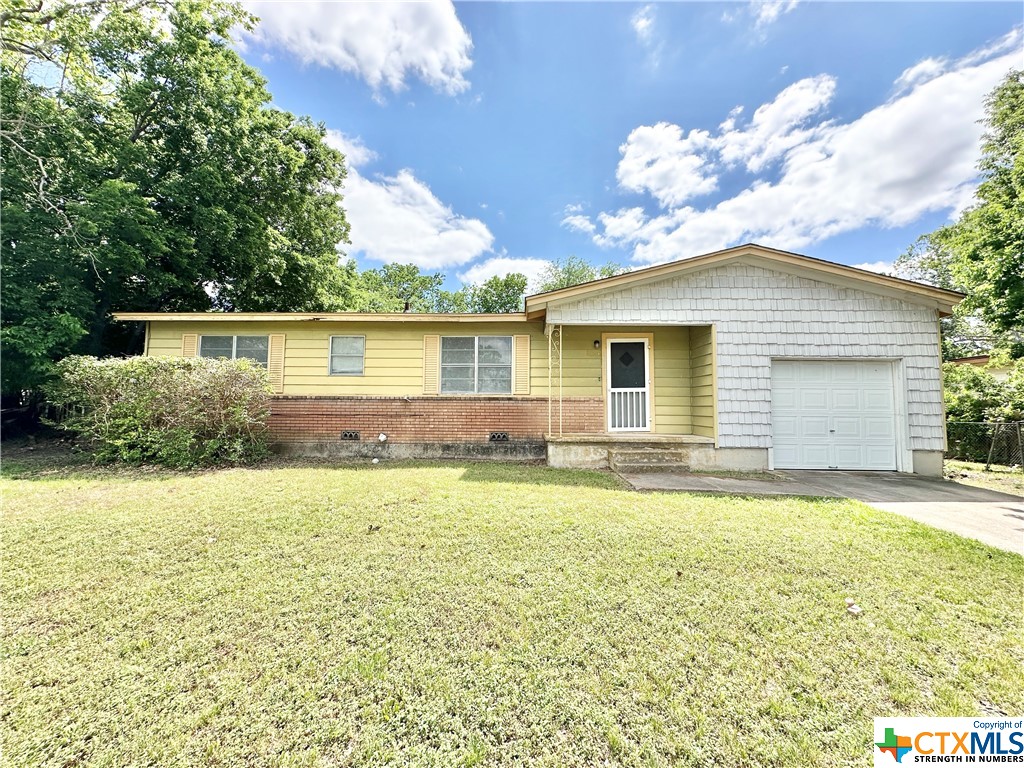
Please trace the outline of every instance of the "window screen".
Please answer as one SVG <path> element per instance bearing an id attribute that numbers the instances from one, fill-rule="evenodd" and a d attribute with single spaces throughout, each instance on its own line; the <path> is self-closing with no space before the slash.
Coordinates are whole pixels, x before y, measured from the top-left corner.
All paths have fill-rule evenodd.
<path id="1" fill-rule="evenodd" d="M 330 340 L 330 375 L 362 375 L 364 370 L 365 336 L 332 336 Z"/>
<path id="2" fill-rule="evenodd" d="M 250 359 L 266 367 L 268 366 L 269 336 L 213 336 L 203 335 L 200 339 L 199 355 L 203 357 L 235 359 L 242 358 Z"/>
<path id="3" fill-rule="evenodd" d="M 512 389 L 512 338 L 508 336 L 490 336 L 468 337 L 441 337 L 441 381 L 440 392 L 445 393 L 511 394 Z"/>

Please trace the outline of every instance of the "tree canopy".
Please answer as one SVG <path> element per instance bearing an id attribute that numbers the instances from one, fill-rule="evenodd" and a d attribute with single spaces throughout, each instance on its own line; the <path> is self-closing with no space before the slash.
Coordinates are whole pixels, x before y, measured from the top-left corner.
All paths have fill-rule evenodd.
<path id="1" fill-rule="evenodd" d="M 953 421 L 980 422 L 997 420 L 1010 421 L 1024 419 L 1024 358 L 1012 362 L 1002 361 L 1009 364 L 1009 374 L 1005 380 L 998 379 L 990 370 L 967 364 L 943 363 L 943 393 L 948 420 Z"/>
<path id="2" fill-rule="evenodd" d="M 424 274 L 413 264 L 385 264 L 381 268 L 367 270 L 360 273 L 353 299 L 352 309 L 363 312 L 400 312 L 404 311 L 450 313 L 460 312 L 479 313 L 507 313 L 521 311 L 528 280 L 525 275 L 514 273 L 503 276 L 494 276 L 479 285 L 468 285 L 456 291 L 443 289 L 444 274 Z"/>
<path id="3" fill-rule="evenodd" d="M 264 79 L 229 46 L 231 28 L 253 22 L 238 4 L 213 0 L 75 2 L 60 0 L 43 5 L 18 2 L 0 14 L 3 43 L 0 95 L 5 116 L 2 129 L 2 290 L 3 392 L 36 387 L 55 360 L 75 351 L 98 354 L 124 346 L 109 318 L 111 310 L 332 310 L 350 305 L 355 267 L 339 263 L 338 243 L 347 242 L 348 224 L 339 202 L 345 172 L 343 155 L 325 144 L 325 127 L 272 107 Z"/>
<path id="4" fill-rule="evenodd" d="M 947 322 L 947 330 L 962 335 L 987 336 L 997 346 L 1006 346 L 1017 356 L 1024 354 L 1024 194 L 1024 71 L 1011 71 L 986 100 L 986 128 L 979 167 L 982 177 L 973 206 L 964 211 L 957 221 L 923 237 L 896 265 L 911 275 L 938 285 L 963 291 L 968 295 L 958 309 L 958 318 L 974 318 L 964 332 L 963 323 Z"/>
<path id="5" fill-rule="evenodd" d="M 563 260 L 556 260 L 550 263 L 541 276 L 539 292 L 543 292 L 555 290 L 580 284 L 598 279 L 610 277 L 629 270 L 619 265 L 611 263 L 596 267 L 590 264 L 581 258 L 573 254 Z"/>

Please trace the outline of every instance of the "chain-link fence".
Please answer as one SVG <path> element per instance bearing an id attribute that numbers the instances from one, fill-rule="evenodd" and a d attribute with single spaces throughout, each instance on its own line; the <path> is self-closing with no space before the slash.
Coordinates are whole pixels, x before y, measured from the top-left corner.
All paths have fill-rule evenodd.
<path id="1" fill-rule="evenodd" d="M 994 464 L 1021 468 L 1024 472 L 1024 422 L 947 422 L 947 450 L 945 454 L 946 458 L 989 464 Z"/>

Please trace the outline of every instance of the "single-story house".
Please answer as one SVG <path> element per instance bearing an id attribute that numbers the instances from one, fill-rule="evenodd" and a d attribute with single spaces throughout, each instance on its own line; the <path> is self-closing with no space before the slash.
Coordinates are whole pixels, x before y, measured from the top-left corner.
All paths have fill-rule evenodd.
<path id="1" fill-rule="evenodd" d="M 945 443 L 938 321 L 963 297 L 955 292 L 752 244 L 680 260 L 526 298 L 524 312 L 512 314 L 209 313 L 118 313 L 117 320 L 146 322 L 145 355 L 252 357 L 266 365 L 275 392 L 270 427 L 281 450 L 335 456 L 496 456 L 547 459 L 552 466 L 621 467 L 654 466 L 751 470 L 782 468 L 888 470 L 939 476 Z"/>

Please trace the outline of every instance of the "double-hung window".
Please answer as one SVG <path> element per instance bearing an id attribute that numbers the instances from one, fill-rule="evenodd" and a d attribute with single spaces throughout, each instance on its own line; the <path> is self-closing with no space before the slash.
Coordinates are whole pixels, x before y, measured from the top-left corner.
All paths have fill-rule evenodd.
<path id="1" fill-rule="evenodd" d="M 210 336 L 204 335 L 200 337 L 199 355 L 203 357 L 237 359 L 242 358 L 251 359 L 266 368 L 268 364 L 269 336 Z"/>
<path id="2" fill-rule="evenodd" d="M 330 350 L 329 373 L 333 375 L 362 375 L 364 371 L 365 336 L 331 336 L 330 341 Z"/>
<path id="3" fill-rule="evenodd" d="M 440 359 L 440 393 L 512 394 L 512 336 L 445 336 L 441 338 Z"/>

